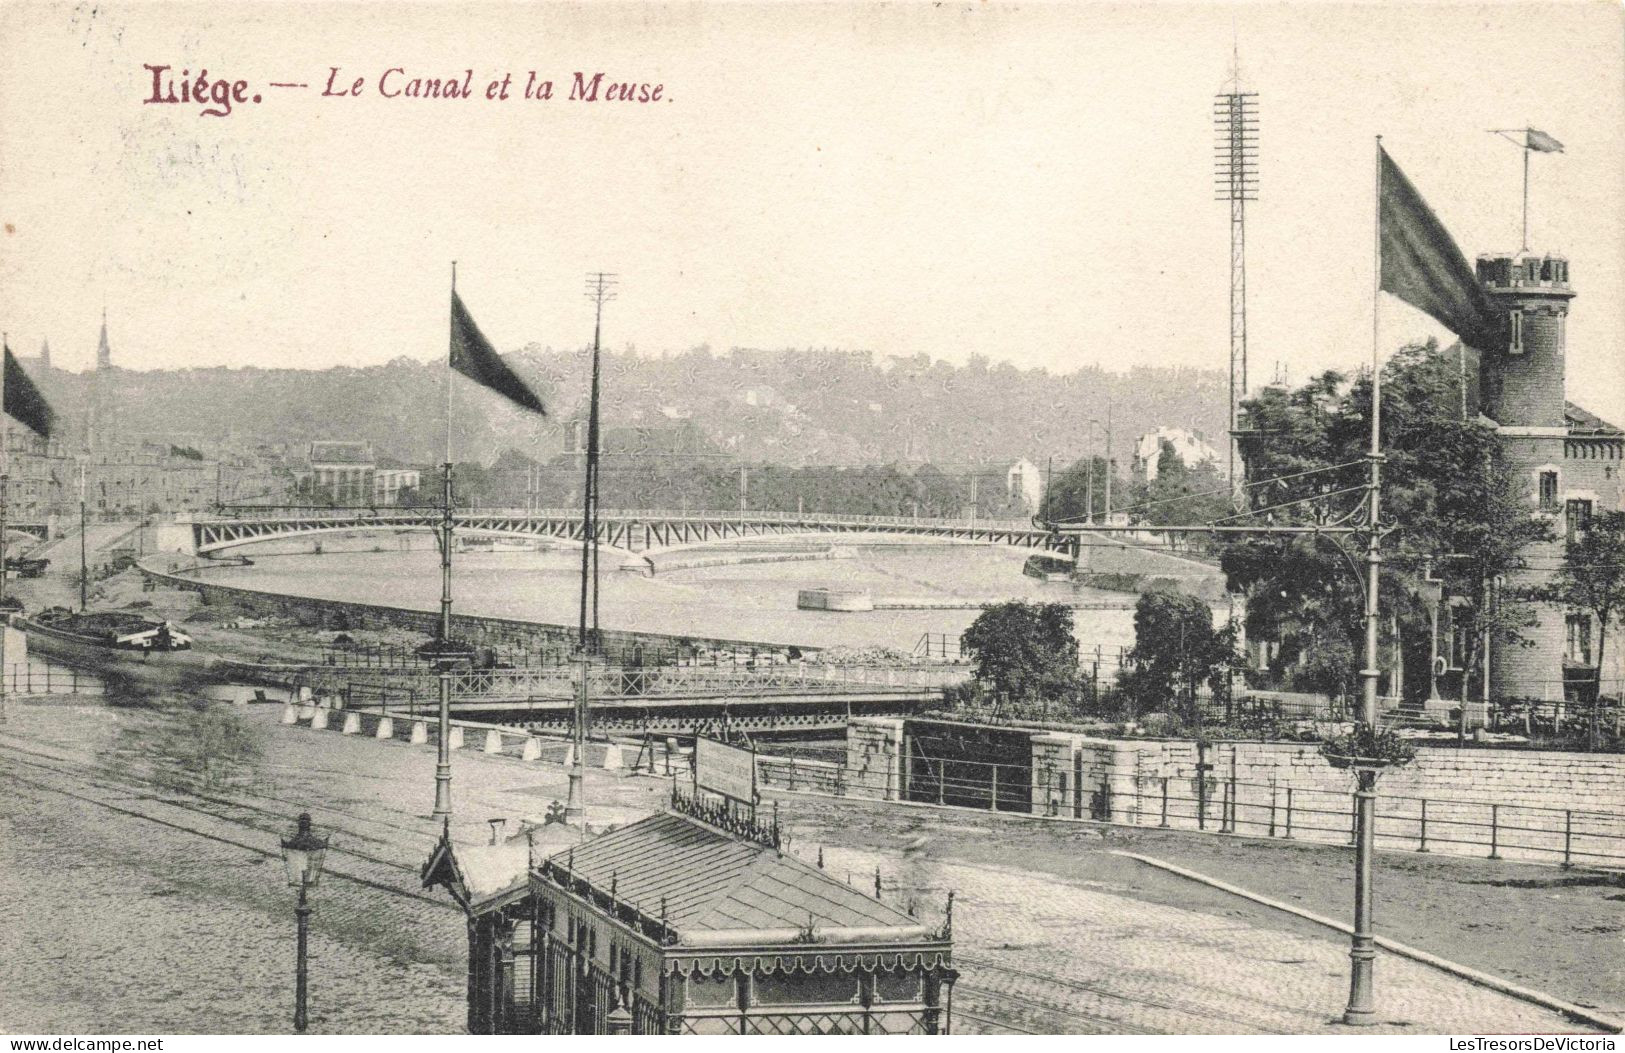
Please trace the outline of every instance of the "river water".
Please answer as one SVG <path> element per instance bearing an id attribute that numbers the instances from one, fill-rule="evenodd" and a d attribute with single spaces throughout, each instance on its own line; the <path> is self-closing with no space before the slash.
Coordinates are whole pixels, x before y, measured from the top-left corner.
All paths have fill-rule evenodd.
<path id="1" fill-rule="evenodd" d="M 892 599 L 979 603 L 1013 599 L 1062 602 L 1122 602 L 1123 596 L 1023 576 L 1027 550 L 957 544 L 838 544 L 835 558 L 673 569 L 650 577 L 617 570 L 622 557 L 606 551 L 601 556 L 600 623 L 606 628 L 815 646 L 882 647 L 913 652 L 928 635 L 939 650 L 945 637 L 952 656 L 958 636 L 978 614 L 977 608 L 881 610 L 855 613 L 797 610 L 799 589 L 827 586 L 868 590 L 877 603 Z M 440 592 L 438 554 L 431 549 L 379 551 L 373 541 L 327 541 L 321 554 L 242 549 L 255 565 L 206 571 L 208 581 L 276 592 L 429 610 L 437 608 Z M 459 552 L 454 559 L 454 610 L 463 613 L 575 625 L 579 600 L 579 549 L 495 549 Z M 1100 645 L 1109 652 L 1132 643 L 1132 612 L 1125 610 L 1077 610 L 1075 635 L 1087 650 Z"/>

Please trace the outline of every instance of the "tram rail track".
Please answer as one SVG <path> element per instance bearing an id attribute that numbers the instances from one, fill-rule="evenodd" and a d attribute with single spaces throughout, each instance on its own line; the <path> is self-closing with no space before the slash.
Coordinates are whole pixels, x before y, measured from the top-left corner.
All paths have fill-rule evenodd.
<path id="1" fill-rule="evenodd" d="M 240 817 L 223 814 L 187 801 L 191 801 L 254 813 L 287 822 L 295 822 L 300 812 L 312 810 L 310 806 L 291 802 L 275 796 L 250 790 L 240 792 L 279 804 L 283 808 L 270 808 L 226 797 L 195 791 L 165 794 L 155 793 L 151 785 L 136 780 L 116 778 L 88 764 L 54 754 L 24 748 L 11 743 L 0 742 L 0 749 L 22 754 L 34 759 L 17 762 L 83 779 L 87 783 L 104 789 L 133 792 L 157 802 L 230 822 L 237 822 L 266 834 L 286 832 L 248 822 Z M 315 806 L 325 816 L 338 816 L 362 823 L 413 834 L 423 833 L 405 825 L 372 818 L 329 806 Z M 416 874 L 416 867 L 334 844 L 331 849 L 376 864 Z M 379 840 L 360 831 L 330 824 L 348 836 L 367 841 Z"/>
<path id="2" fill-rule="evenodd" d="M 111 800 L 54 784 L 47 778 L 31 778 L 14 770 L 0 772 L 0 777 L 176 831 L 270 858 L 280 858 L 279 853 L 239 839 L 202 829 Z M 49 776 L 82 782 L 81 791 L 86 788 L 117 793 L 135 792 L 138 797 L 179 811 L 243 827 L 254 832 L 279 837 L 287 832 L 283 828 L 246 822 L 240 817 L 230 816 L 205 808 L 191 807 L 171 797 L 159 797 L 143 792 L 149 788 L 136 784 L 90 779 L 84 771 L 13 756 L 10 761 Z M 442 899 L 329 866 L 324 875 L 451 911 L 458 908 Z M 344 847 L 341 842 L 329 846 L 329 858 L 336 854 L 416 876 L 416 869 L 408 865 Z M 15 753 L 20 752 L 9 744 L 0 743 L 0 749 Z"/>

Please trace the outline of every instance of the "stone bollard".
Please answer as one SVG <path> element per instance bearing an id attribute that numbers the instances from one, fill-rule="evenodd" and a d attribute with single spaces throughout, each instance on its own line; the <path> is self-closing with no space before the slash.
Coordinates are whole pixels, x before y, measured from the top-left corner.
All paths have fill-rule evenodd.
<path id="1" fill-rule="evenodd" d="M 283 725 L 292 725 L 297 723 L 299 719 L 298 708 L 290 702 L 284 705 L 281 721 Z"/>
<path id="2" fill-rule="evenodd" d="M 298 689 L 298 698 L 301 703 L 308 703 L 312 698 L 312 689 L 308 686 L 300 686 Z"/>
<path id="3" fill-rule="evenodd" d="M 343 695 L 335 694 L 330 697 L 329 703 L 331 707 L 336 710 L 343 710 L 345 706 Z"/>
<path id="4" fill-rule="evenodd" d="M 620 746 L 614 742 L 606 745 L 601 767 L 606 770 L 619 770 L 622 766 L 622 755 Z"/>
<path id="5" fill-rule="evenodd" d="M 299 715 L 298 719 L 301 721 L 307 721 L 313 718 L 316 711 L 315 707 L 307 703 L 302 703 L 299 707 Z"/>
<path id="6" fill-rule="evenodd" d="M 525 761 L 533 761 L 538 760 L 541 756 L 541 745 L 538 739 L 534 736 L 527 736 L 523 745 L 521 759 Z"/>
<path id="7" fill-rule="evenodd" d="M 316 709 L 313 714 L 310 727 L 314 730 L 325 730 L 328 726 L 328 711 L 325 709 Z"/>
<path id="8" fill-rule="evenodd" d="M 354 712 L 350 712 L 345 715 L 341 730 L 342 735 L 351 735 L 358 734 L 361 729 L 360 715 Z"/>
<path id="9" fill-rule="evenodd" d="M 426 744 L 428 740 L 428 732 L 426 722 L 420 720 L 413 722 L 410 733 L 410 743 L 416 745 Z"/>
<path id="10" fill-rule="evenodd" d="M 394 738 L 394 725 L 393 718 L 385 716 L 380 718 L 378 725 L 375 731 L 375 738 L 382 740 Z"/>
<path id="11" fill-rule="evenodd" d="M 499 731 L 492 729 L 487 731 L 484 746 L 484 752 L 488 754 L 500 754 L 502 751 L 502 737 Z"/>
<path id="12" fill-rule="evenodd" d="M 451 726 L 448 737 L 448 750 L 457 750 L 463 748 L 464 744 L 464 729 L 460 726 Z"/>

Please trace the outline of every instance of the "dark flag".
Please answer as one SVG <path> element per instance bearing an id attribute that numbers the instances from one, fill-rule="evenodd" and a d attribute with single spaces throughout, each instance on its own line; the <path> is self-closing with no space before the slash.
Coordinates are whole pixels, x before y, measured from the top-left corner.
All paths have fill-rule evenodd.
<path id="1" fill-rule="evenodd" d="M 1398 166 L 1379 145 L 1380 174 L 1379 217 L 1381 267 L 1380 288 L 1427 313 L 1475 348 L 1486 351 L 1499 345 L 1500 319 L 1452 237 Z"/>
<path id="2" fill-rule="evenodd" d="M 542 402 L 504 362 L 479 329 L 454 289 L 451 298 L 450 361 L 451 368 L 524 408 L 545 416 L 546 410 Z"/>
<path id="3" fill-rule="evenodd" d="M 3 403 L 4 413 L 33 430 L 42 438 L 49 438 L 54 421 L 54 413 L 33 382 L 19 364 L 7 345 L 4 350 Z"/>
<path id="4" fill-rule="evenodd" d="M 1553 137 L 1541 131 L 1531 128 L 1526 128 L 1526 148 L 1539 152 L 1563 152 L 1563 145 Z"/>

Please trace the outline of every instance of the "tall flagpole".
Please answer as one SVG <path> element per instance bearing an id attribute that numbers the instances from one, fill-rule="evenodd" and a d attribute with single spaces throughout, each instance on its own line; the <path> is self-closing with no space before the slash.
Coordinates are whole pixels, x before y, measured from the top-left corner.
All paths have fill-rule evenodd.
<path id="1" fill-rule="evenodd" d="M 451 665 L 451 563 L 452 537 L 452 454 L 451 450 L 453 371 L 448 353 L 446 392 L 446 442 L 443 469 L 442 517 L 440 535 L 442 581 L 438 649 L 438 742 L 433 819 L 449 824 L 451 813 L 450 728 Z M 451 293 L 455 297 L 456 262 L 452 260 Z"/>
<path id="2" fill-rule="evenodd" d="M 1522 225 L 1522 240 L 1521 251 L 1527 252 L 1529 247 L 1528 228 L 1529 181 L 1530 159 L 1531 150 L 1528 144 L 1529 137 L 1528 133 L 1530 129 L 1525 128 L 1525 142 L 1523 146 L 1523 202 Z"/>
<path id="3" fill-rule="evenodd" d="M 1521 252 L 1529 252 L 1528 226 L 1529 187 L 1530 171 L 1530 155 L 1535 149 L 1532 143 L 1533 134 L 1542 134 L 1543 142 L 1550 139 L 1527 124 L 1521 129 L 1489 129 L 1491 133 L 1497 135 L 1518 146 L 1523 155 L 1522 216 Z M 1561 145 L 1553 142 L 1552 147 L 1561 151 Z M 1548 148 L 1543 144 L 1543 150 Z"/>
<path id="4" fill-rule="evenodd" d="M 1380 134 L 1375 142 L 1374 249 L 1371 416 L 1370 447 L 1366 458 L 1368 466 L 1368 490 L 1364 661 L 1360 674 L 1362 690 L 1359 718 L 1363 730 L 1370 734 L 1376 731 L 1378 700 L 1379 585 L 1382 561 L 1380 519 L 1380 467 L 1383 460 L 1380 443 L 1381 376 L 1379 358 L 1379 312 L 1381 292 L 1381 206 L 1382 151 Z M 1355 800 L 1356 844 L 1355 915 L 1350 954 L 1351 962 L 1350 996 L 1343 1018 L 1345 1024 L 1363 1026 L 1375 1023 L 1374 988 L 1373 879 L 1376 769 L 1357 765 Z"/>
<path id="5" fill-rule="evenodd" d="M 600 434 L 601 324 L 603 303 L 612 297 L 613 275 L 598 273 L 588 277 L 587 296 L 595 301 L 595 323 L 591 362 L 591 379 L 584 479 L 581 586 L 578 639 L 578 687 L 572 724 L 572 745 L 565 816 L 567 823 L 585 822 L 585 754 L 587 725 L 590 717 L 589 698 L 591 660 L 599 648 L 598 603 L 598 467 Z M 591 612 L 591 624 L 589 632 L 589 604 Z"/>

